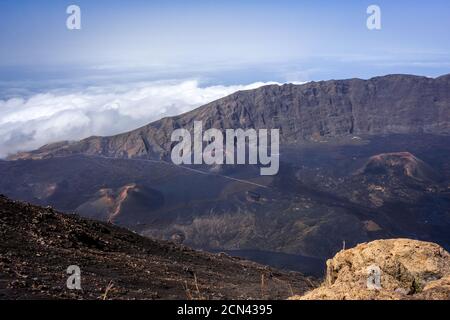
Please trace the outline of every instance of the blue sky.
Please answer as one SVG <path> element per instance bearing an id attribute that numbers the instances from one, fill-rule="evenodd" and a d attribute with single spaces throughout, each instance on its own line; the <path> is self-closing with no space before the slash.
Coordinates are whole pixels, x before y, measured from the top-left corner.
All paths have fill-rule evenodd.
<path id="1" fill-rule="evenodd" d="M 13 80 L 17 81 L 34 79 L 53 85 L 64 79 L 95 82 L 100 80 L 123 79 L 124 75 L 138 79 L 155 80 L 165 78 L 198 77 L 214 83 L 232 84 L 259 81 L 301 81 L 356 77 L 364 78 L 389 73 L 410 73 L 433 76 L 450 72 L 450 3 L 445 0 L 416 1 L 412 0 L 382 1 L 350 0 L 346 1 L 304 0 L 287 1 L 243 0 L 211 1 L 201 0 L 170 1 L 118 0 L 73 0 L 69 1 L 31 0 L 0 0 L 0 40 L 3 48 L 0 52 L 0 66 L 4 81 Z M 66 9 L 69 4 L 78 4 L 82 11 L 82 30 L 70 31 L 65 28 Z M 382 30 L 372 32 L 366 28 L 366 8 L 371 4 L 380 5 L 382 12 Z"/>
<path id="2" fill-rule="evenodd" d="M 0 158 L 15 152 L 33 149 L 58 140 L 77 140 L 93 135 L 110 135 L 134 129 L 157 119 L 185 112 L 238 90 L 250 89 L 272 82 L 280 83 L 349 78 L 365 78 L 394 73 L 407 73 L 434 77 L 450 72 L 450 2 L 446 0 L 417 1 L 413 0 L 338 0 L 334 1 L 316 0 L 194 0 L 175 1 L 171 0 L 0 0 Z M 70 31 L 66 28 L 66 7 L 76 3 L 81 9 L 82 30 Z M 377 4 L 381 7 L 382 30 L 371 31 L 366 28 L 367 6 Z"/>

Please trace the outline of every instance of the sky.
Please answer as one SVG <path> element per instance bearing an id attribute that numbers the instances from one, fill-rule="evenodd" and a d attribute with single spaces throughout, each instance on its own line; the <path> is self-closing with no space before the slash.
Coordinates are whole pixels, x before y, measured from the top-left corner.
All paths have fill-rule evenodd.
<path id="1" fill-rule="evenodd" d="M 268 83 L 302 82 L 356 77 L 365 78 L 393 73 L 407 73 L 432 77 L 450 73 L 450 2 L 443 0 L 418 1 L 414 0 L 341 0 L 337 1 L 313 0 L 182 0 L 70 0 L 0 0 L 0 157 L 21 150 L 27 150 L 58 139 L 79 139 L 93 134 L 108 135 L 131 129 L 162 117 L 191 109 L 240 89 Z M 381 10 L 381 30 L 369 30 L 366 25 L 368 5 L 377 4 Z M 81 30 L 67 30 L 67 7 L 74 4 L 81 8 Z"/>

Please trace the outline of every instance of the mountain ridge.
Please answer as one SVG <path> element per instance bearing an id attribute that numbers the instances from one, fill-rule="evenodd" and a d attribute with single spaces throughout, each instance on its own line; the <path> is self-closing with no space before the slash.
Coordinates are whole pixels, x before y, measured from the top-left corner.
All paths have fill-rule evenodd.
<path id="1" fill-rule="evenodd" d="M 357 79 L 326 81 L 301 85 L 270 86 L 236 93 L 179 116 L 163 119 L 130 132 L 111 137 L 94 137 L 84 141 L 51 144 L 17 158 L 37 160 L 13 161 L 0 161 L 0 192 L 14 198 L 107 221 L 113 216 L 112 222 L 153 238 L 173 239 L 195 248 L 206 250 L 277 253 L 322 259 L 327 259 L 341 249 L 343 241 L 349 246 L 381 238 L 403 237 L 435 242 L 449 249 L 450 167 L 448 161 L 450 153 L 450 75 L 434 79 L 415 76 L 392 75 L 368 80 Z M 166 159 L 171 150 L 170 135 L 174 128 L 190 128 L 195 120 L 203 121 L 203 127 L 236 128 L 277 128 L 281 130 L 280 169 L 277 175 L 269 178 L 260 176 L 257 166 L 186 167 L 176 165 Z M 267 265 L 273 260 L 271 254 L 262 256 Z M 126 188 L 131 185 L 137 185 L 134 190 Z M 301 273 L 309 270 L 299 266 Z"/>
<path id="2" fill-rule="evenodd" d="M 204 129 L 212 128 L 225 129 L 231 128 L 280 129 L 282 143 L 296 143 L 306 141 L 320 141 L 328 138 L 360 135 L 405 134 L 411 133 L 450 134 L 450 75 L 445 75 L 435 78 L 430 78 L 419 76 L 394 74 L 372 78 L 367 80 L 357 79 L 319 81 L 302 84 L 267 85 L 253 90 L 238 91 L 228 96 L 214 101 L 186 113 L 171 117 L 166 117 L 131 131 L 111 136 L 93 136 L 77 141 L 54 142 L 31 152 L 22 152 L 9 156 L 8 160 L 35 159 L 73 154 L 99 155 L 122 158 L 142 158 L 165 159 L 169 157 L 172 145 L 170 139 L 171 132 L 178 128 L 192 129 L 193 121 L 203 121 Z"/>

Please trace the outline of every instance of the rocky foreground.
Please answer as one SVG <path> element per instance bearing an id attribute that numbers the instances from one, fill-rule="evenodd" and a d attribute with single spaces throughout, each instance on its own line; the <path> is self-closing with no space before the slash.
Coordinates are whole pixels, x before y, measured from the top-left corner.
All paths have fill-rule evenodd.
<path id="1" fill-rule="evenodd" d="M 297 300 L 370 300 L 374 299 L 385 300 L 405 300 L 410 299 L 433 300 L 450 300 L 450 254 L 437 244 L 407 239 L 396 239 L 392 240 L 380 240 L 361 244 L 354 248 L 339 252 L 334 258 L 327 261 L 327 272 L 325 282 L 319 287 L 302 296 L 297 296 L 290 298 Z M 378 286 L 374 277 L 369 275 L 374 270 L 380 274 Z"/>
<path id="2" fill-rule="evenodd" d="M 301 294 L 314 287 L 314 280 L 304 277 L 301 273 L 282 272 L 251 262 L 230 257 L 225 254 L 211 254 L 197 251 L 168 242 L 151 240 L 110 224 L 84 219 L 77 216 L 58 213 L 51 208 L 44 208 L 10 200 L 0 195 L 0 299 L 285 299 L 294 294 Z M 81 270 L 81 290 L 69 290 L 66 285 L 68 277 L 67 268 L 72 265 L 78 265 Z"/>
<path id="3" fill-rule="evenodd" d="M 429 300 L 450 299 L 450 254 L 437 244 L 405 239 L 381 240 L 361 244 L 352 249 L 340 251 L 334 258 L 327 261 L 327 272 L 325 282 L 319 287 L 317 280 L 292 272 L 283 272 L 251 262 L 231 257 L 225 254 L 213 254 L 197 251 L 169 242 L 152 240 L 108 223 L 99 222 L 57 212 L 50 208 L 44 208 L 10 200 L 0 195 L 0 295 L 0 299 L 285 299 L 289 297 L 294 300 L 353 299 L 424 299 Z M 67 267 L 77 265 L 81 270 L 81 290 L 67 289 Z M 375 277 L 368 282 L 370 270 L 379 270 L 379 288 Z"/>

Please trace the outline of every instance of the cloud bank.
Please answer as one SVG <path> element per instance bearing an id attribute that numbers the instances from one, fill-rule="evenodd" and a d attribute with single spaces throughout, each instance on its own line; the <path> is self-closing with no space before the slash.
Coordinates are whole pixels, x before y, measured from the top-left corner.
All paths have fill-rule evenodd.
<path id="1" fill-rule="evenodd" d="M 197 80 L 185 80 L 183 81 L 165 81 L 138 83 L 127 85 L 95 87 L 90 87 L 82 90 L 74 91 L 60 89 L 38 94 L 25 98 L 13 98 L 5 100 L 0 100 L 0 158 L 19 151 L 33 150 L 45 144 L 63 140 L 78 140 L 93 135 L 112 135 L 131 130 L 166 116 L 171 116 L 186 112 L 202 105 L 230 94 L 239 90 L 247 90 L 270 84 L 279 84 L 274 82 L 264 83 L 260 82 L 247 85 L 215 86 L 201 87 Z"/>

